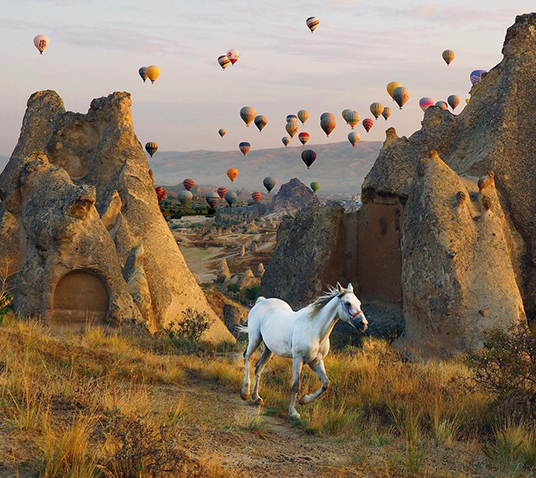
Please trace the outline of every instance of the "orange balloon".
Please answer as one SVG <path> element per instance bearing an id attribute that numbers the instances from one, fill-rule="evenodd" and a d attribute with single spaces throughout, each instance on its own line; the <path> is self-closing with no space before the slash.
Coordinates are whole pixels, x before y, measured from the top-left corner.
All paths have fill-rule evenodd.
<path id="1" fill-rule="evenodd" d="M 231 168 L 227 170 L 227 175 L 231 181 L 234 181 L 237 177 L 239 173 L 237 169 L 233 168 Z"/>

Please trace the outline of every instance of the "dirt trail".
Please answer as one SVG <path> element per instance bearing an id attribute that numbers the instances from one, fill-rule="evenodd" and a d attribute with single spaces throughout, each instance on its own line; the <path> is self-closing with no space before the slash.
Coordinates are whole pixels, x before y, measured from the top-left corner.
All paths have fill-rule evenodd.
<path id="1" fill-rule="evenodd" d="M 291 420 L 274 416 L 258 415 L 262 410 L 251 404 L 242 401 L 238 395 L 211 381 L 193 375 L 188 379 L 186 387 L 178 387 L 177 392 L 186 394 L 188 414 L 185 420 L 184 444 L 195 457 L 212 457 L 228 470 L 233 470 L 249 477 L 317 477 L 373 476 L 359 472 L 358 465 L 352 465 L 352 459 L 359 451 L 354 449 L 350 440 L 328 439 L 307 434 L 299 428 L 292 427 Z M 260 420 L 260 427 L 248 426 L 256 420 Z"/>

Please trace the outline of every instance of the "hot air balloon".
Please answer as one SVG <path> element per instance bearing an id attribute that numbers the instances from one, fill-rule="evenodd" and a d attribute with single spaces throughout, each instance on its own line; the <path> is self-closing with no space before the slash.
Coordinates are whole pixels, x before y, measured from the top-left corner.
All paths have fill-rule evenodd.
<path id="1" fill-rule="evenodd" d="M 286 148 L 290 142 L 290 138 L 289 138 L 286 136 L 282 138 L 282 143 L 283 143 Z"/>
<path id="2" fill-rule="evenodd" d="M 321 118 L 321 127 L 326 134 L 327 137 L 329 137 L 329 134 L 333 131 L 336 126 L 335 116 L 331 113 L 324 113 Z"/>
<path id="3" fill-rule="evenodd" d="M 145 83 L 147 78 L 146 71 L 147 67 L 141 67 L 138 72 L 144 83 Z"/>
<path id="4" fill-rule="evenodd" d="M 448 110 L 448 104 L 444 101 L 437 101 L 434 106 L 438 107 L 444 110 Z"/>
<path id="5" fill-rule="evenodd" d="M 182 190 L 178 192 L 178 199 L 182 206 L 185 207 L 188 205 L 193 198 L 193 194 L 188 190 Z"/>
<path id="6" fill-rule="evenodd" d="M 154 65 L 153 65 L 146 67 L 146 73 L 147 77 L 153 84 L 160 75 L 161 72 L 159 67 Z"/>
<path id="7" fill-rule="evenodd" d="M 230 60 L 226 55 L 222 55 L 218 57 L 218 62 L 222 69 L 225 70 L 228 66 L 230 64 Z"/>
<path id="8" fill-rule="evenodd" d="M 357 132 L 353 131 L 348 134 L 348 139 L 354 148 L 358 142 L 360 141 L 360 136 Z"/>
<path id="9" fill-rule="evenodd" d="M 419 105 L 421 109 L 422 109 L 424 113 L 429 107 L 434 105 L 435 104 L 433 99 L 429 97 L 424 97 L 419 100 Z"/>
<path id="10" fill-rule="evenodd" d="M 349 124 L 353 130 L 356 125 L 357 125 L 360 119 L 360 115 L 355 111 L 352 110 L 346 114 L 346 118 L 347 124 Z"/>
<path id="11" fill-rule="evenodd" d="M 209 192 L 205 195 L 205 199 L 211 208 L 215 208 L 215 206 L 219 203 L 220 199 L 219 195 L 217 193 L 213 192 Z"/>
<path id="12" fill-rule="evenodd" d="M 485 70 L 475 70 L 470 74 L 470 78 L 472 85 L 474 85 L 482 81 L 482 78 L 485 73 L 487 73 L 487 71 Z"/>
<path id="13" fill-rule="evenodd" d="M 318 26 L 320 22 L 319 21 L 316 17 L 309 17 L 308 19 L 307 17 L 306 23 L 308 27 L 311 31 L 313 33 Z"/>
<path id="14" fill-rule="evenodd" d="M 157 197 L 158 202 L 159 202 L 165 197 L 166 193 L 165 187 L 159 186 L 155 188 L 155 190 Z"/>
<path id="15" fill-rule="evenodd" d="M 217 189 L 217 193 L 221 199 L 224 199 L 225 194 L 229 191 L 228 190 L 226 187 L 221 187 Z"/>
<path id="16" fill-rule="evenodd" d="M 237 62 L 240 57 L 240 52 L 236 49 L 231 49 L 227 52 L 227 56 L 234 67 L 235 62 Z"/>
<path id="17" fill-rule="evenodd" d="M 251 197 L 255 203 L 259 202 L 262 198 L 262 194 L 259 192 L 253 192 Z"/>
<path id="18" fill-rule="evenodd" d="M 249 151 L 251 147 L 250 143 L 248 142 L 242 142 L 239 144 L 239 148 L 243 155 L 246 156 Z"/>
<path id="19" fill-rule="evenodd" d="M 290 114 L 291 115 L 287 115 L 286 120 L 287 124 L 289 122 L 296 122 L 298 121 L 298 117 L 296 115 Z"/>
<path id="20" fill-rule="evenodd" d="M 374 125 L 374 121 L 373 120 L 369 118 L 365 118 L 362 122 L 362 124 L 367 133 L 368 133 L 373 126 Z"/>
<path id="21" fill-rule="evenodd" d="M 460 97 L 456 95 L 450 95 L 447 100 L 448 103 L 454 111 L 459 104 L 460 102 Z"/>
<path id="22" fill-rule="evenodd" d="M 377 120 L 382 113 L 383 113 L 384 107 L 382 104 L 383 103 L 375 102 L 370 105 L 370 110 L 373 115 Z"/>
<path id="23" fill-rule="evenodd" d="M 297 115 L 299 119 L 304 125 L 307 120 L 308 120 L 309 116 L 309 112 L 306 110 L 300 110 Z"/>
<path id="24" fill-rule="evenodd" d="M 397 88 L 396 88 L 393 93 L 393 97 L 401 109 L 408 100 L 410 96 L 410 92 L 408 88 L 401 86 Z"/>
<path id="25" fill-rule="evenodd" d="M 394 95 L 393 97 L 394 91 L 395 89 L 402 86 L 399 82 L 395 81 L 389 82 L 386 88 L 388 93 L 393 99 L 394 101 Z"/>
<path id="26" fill-rule="evenodd" d="M 227 175 L 232 182 L 236 179 L 239 173 L 237 169 L 233 168 L 231 168 L 227 170 Z"/>
<path id="27" fill-rule="evenodd" d="M 158 144 L 155 142 L 148 142 L 147 144 L 146 142 L 145 148 L 147 152 L 150 155 L 151 159 L 158 149 Z"/>
<path id="28" fill-rule="evenodd" d="M 237 197 L 236 192 L 230 191 L 225 194 L 225 199 L 231 208 L 233 204 L 235 201 L 236 203 Z"/>
<path id="29" fill-rule="evenodd" d="M 253 123 L 254 118 L 256 117 L 257 113 L 255 108 L 250 106 L 244 106 L 240 111 L 240 115 L 242 119 L 246 124 L 248 128 L 252 121 Z"/>
<path id="30" fill-rule="evenodd" d="M 316 193 L 316 192 L 320 187 L 320 183 L 318 182 L 311 182 L 310 186 L 313 192 Z"/>
<path id="31" fill-rule="evenodd" d="M 292 139 L 297 132 L 298 130 L 298 126 L 297 121 L 289 121 L 286 126 L 286 130 L 290 137 Z"/>
<path id="32" fill-rule="evenodd" d="M 316 159 L 317 155 L 315 151 L 313 150 L 307 149 L 309 150 L 305 150 L 301 153 L 301 157 L 303 161 L 307 166 L 308 170 L 309 169 Z"/>
<path id="33" fill-rule="evenodd" d="M 385 119 L 386 121 L 391 115 L 392 111 L 391 107 L 384 107 L 384 109 L 382 113 L 382 115 Z"/>
<path id="34" fill-rule="evenodd" d="M 257 115 L 254 120 L 255 124 L 259 130 L 259 132 L 261 132 L 268 122 L 266 117 L 262 115 Z"/>
<path id="35" fill-rule="evenodd" d="M 301 132 L 298 136 L 299 141 L 304 145 L 309 141 L 310 137 L 309 133 L 305 132 Z"/>
<path id="36" fill-rule="evenodd" d="M 347 115 L 353 111 L 354 110 L 348 109 L 344 109 L 342 112 L 342 116 L 346 123 L 348 124 L 347 117 Z"/>
<path id="37" fill-rule="evenodd" d="M 267 177 L 263 179 L 263 184 L 269 193 L 270 193 L 273 188 L 275 187 L 276 183 L 276 182 L 275 178 L 271 177 Z"/>
<path id="38" fill-rule="evenodd" d="M 34 44 L 40 53 L 42 55 L 45 49 L 48 47 L 49 43 L 49 38 L 44 35 L 37 35 L 34 39 Z"/>
<path id="39" fill-rule="evenodd" d="M 219 129 L 218 134 L 223 138 L 226 134 L 226 130 L 222 128 L 223 129 Z"/>
<path id="40" fill-rule="evenodd" d="M 448 67 L 455 57 L 455 52 L 452 50 L 445 50 L 444 52 L 443 50 L 442 56 Z"/>
<path id="41" fill-rule="evenodd" d="M 186 190 L 189 191 L 195 186 L 195 183 L 193 179 L 188 178 L 183 181 L 183 185 Z"/>

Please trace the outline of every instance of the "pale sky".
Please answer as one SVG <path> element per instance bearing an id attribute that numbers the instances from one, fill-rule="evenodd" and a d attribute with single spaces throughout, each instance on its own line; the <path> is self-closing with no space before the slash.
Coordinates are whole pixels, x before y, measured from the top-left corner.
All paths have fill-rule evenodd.
<path id="1" fill-rule="evenodd" d="M 417 104 L 422 95 L 444 100 L 452 93 L 462 96 L 461 110 L 470 88 L 469 73 L 475 69 L 490 69 L 502 59 L 501 49 L 506 29 L 514 22 L 516 15 L 534 10 L 534 1 L 464 0 L 444 0 L 428 3 L 386 0 L 365 1 L 349 0 L 143 0 L 13 0 L 0 2 L 0 41 L 3 66 L 0 73 L 0 110 L 3 118 L 0 133 L 0 155 L 9 156 L 16 144 L 27 99 L 36 90 L 55 89 L 71 111 L 86 112 L 92 99 L 121 89 L 132 93 L 135 130 L 141 142 L 156 141 L 164 151 L 235 150 L 240 141 L 250 141 L 253 149 L 280 147 L 287 115 L 305 107 L 312 115 L 302 130 L 311 133 L 311 144 L 344 141 L 350 130 L 339 115 L 344 108 L 356 109 L 363 118 L 370 117 L 369 104 L 377 100 L 393 108 L 393 115 L 387 123 L 381 117 L 368 135 L 361 126 L 356 128 L 363 140 L 383 140 L 387 126 L 395 126 L 399 135 L 409 135 L 419 128 L 423 114 Z M 268 124 L 261 134 L 253 125 L 247 129 L 239 117 L 240 107 L 249 104 L 268 117 Z M 395 79 L 411 90 L 411 99 L 401 112 L 387 94 L 384 86 Z M 137 68 L 151 64 L 161 66 L 162 74 L 155 84 L 141 82 Z M 320 129 L 318 116 L 326 111 L 336 113 L 337 127 L 328 139 Z M 221 70 L 216 59 L 230 48 L 240 49 L 241 57 L 236 66 Z M 32 40 L 36 34 L 48 35 L 51 44 L 41 57 Z M 444 49 L 456 50 L 456 59 L 448 68 L 440 56 Z M 305 25 L 305 18 L 316 15 L 321 23 L 313 35 Z M 223 141 L 216 133 L 221 126 L 229 132 Z M 292 144 L 299 145 L 296 136 Z"/>

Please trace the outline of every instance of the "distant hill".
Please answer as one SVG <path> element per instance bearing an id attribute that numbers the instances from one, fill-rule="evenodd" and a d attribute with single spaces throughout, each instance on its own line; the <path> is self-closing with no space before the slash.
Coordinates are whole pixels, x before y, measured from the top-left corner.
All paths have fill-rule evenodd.
<path id="1" fill-rule="evenodd" d="M 149 161 L 154 174 L 156 183 L 169 186 L 179 184 L 186 178 L 192 178 L 197 184 L 225 186 L 231 189 L 263 190 L 262 181 L 266 176 L 274 176 L 277 181 L 276 192 L 280 185 L 295 177 L 308 184 L 312 181 L 320 181 L 322 193 L 331 193 L 358 194 L 365 176 L 371 168 L 378 155 L 382 143 L 362 141 L 354 148 L 347 142 L 297 147 L 251 150 L 246 157 L 237 151 L 218 152 L 210 151 L 175 152 L 158 152 Z M 305 149 L 314 149 L 318 158 L 308 171 L 301 159 L 301 152 Z M 226 170 L 233 167 L 237 168 L 240 174 L 233 184 L 227 177 Z"/>

